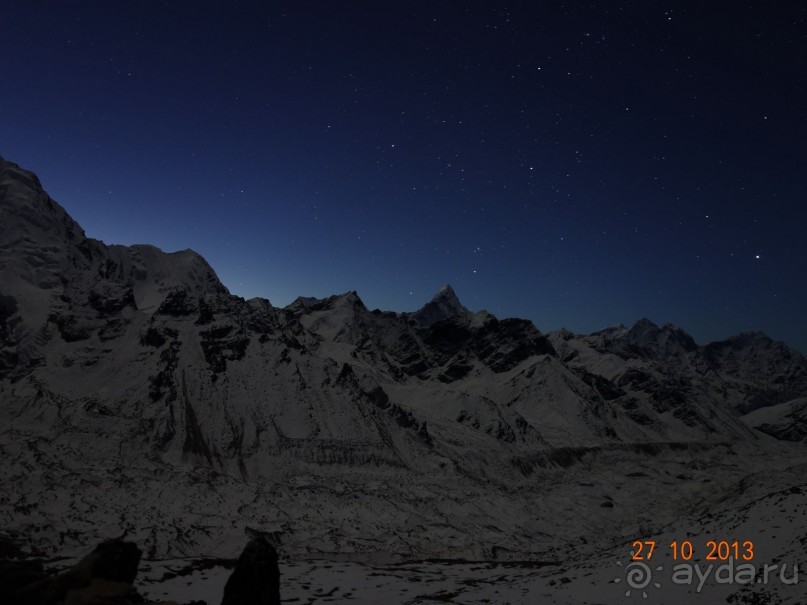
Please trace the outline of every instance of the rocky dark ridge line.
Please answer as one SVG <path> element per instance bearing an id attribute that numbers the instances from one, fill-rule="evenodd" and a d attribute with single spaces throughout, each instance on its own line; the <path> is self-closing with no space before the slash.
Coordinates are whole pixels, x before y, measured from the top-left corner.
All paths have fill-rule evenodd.
<path id="1" fill-rule="evenodd" d="M 357 354 L 373 362 L 383 359 L 392 377 L 402 381 L 408 376 L 452 382 L 468 376 L 476 359 L 497 373 L 506 372 L 533 355 L 557 355 L 552 343 L 531 322 L 518 319 L 498 319 L 487 313 L 472 314 L 462 304 L 448 284 L 419 311 L 412 314 L 369 313 L 355 292 L 322 300 L 300 299 L 282 311 L 261 300 L 249 301 L 230 296 L 205 261 L 190 251 L 175 253 L 192 262 L 187 271 L 188 279 L 160 287 L 160 300 L 151 321 L 191 319 L 199 326 L 199 343 L 213 379 L 226 370 L 227 363 L 242 360 L 253 336 L 263 340 L 281 337 L 285 345 L 302 351 L 307 346 L 297 338 L 305 331 L 298 323 L 304 316 L 331 311 L 340 304 L 351 307 L 351 316 L 330 339 L 355 345 Z M 46 344 L 55 331 L 66 343 L 87 340 L 93 335 L 103 342 L 122 336 L 138 308 L 136 289 L 156 277 L 143 267 L 143 257 L 159 258 L 160 267 L 173 257 L 147 246 L 108 246 L 85 237 L 79 226 L 42 190 L 37 177 L 4 160 L 0 167 L 6 240 L 16 241 L 9 213 L 31 225 L 18 231 L 56 233 L 55 244 L 77 271 L 62 271 L 62 292 L 33 339 Z M 740 410 L 745 412 L 791 399 L 807 392 L 807 364 L 801 355 L 758 334 L 750 334 L 700 347 L 682 329 L 668 324 L 660 328 L 645 318 L 628 329 L 607 330 L 583 338 L 595 350 L 624 358 L 662 362 L 679 358 L 703 372 L 716 369 L 731 377 L 748 376 L 735 359 L 739 353 L 745 353 L 756 368 L 755 383 L 745 390 L 749 400 Z M 12 296 L 0 292 L 0 333 L 4 374 L 25 375 L 31 354 L 19 343 L 25 329 L 18 330 L 14 341 L 14 326 L 20 327 L 19 302 Z M 595 380 L 607 397 L 617 393 L 618 385 L 608 386 L 604 377 L 589 372 L 586 381 Z M 77 277 L 84 270 L 96 276 L 88 285 Z M 24 198 L 29 212 L 20 212 L 20 205 L 12 203 L 16 198 Z M 223 322 L 209 326 L 217 315 L 227 318 Z M 180 273 L 162 268 L 162 274 Z M 185 281 L 197 284 L 192 289 Z"/>

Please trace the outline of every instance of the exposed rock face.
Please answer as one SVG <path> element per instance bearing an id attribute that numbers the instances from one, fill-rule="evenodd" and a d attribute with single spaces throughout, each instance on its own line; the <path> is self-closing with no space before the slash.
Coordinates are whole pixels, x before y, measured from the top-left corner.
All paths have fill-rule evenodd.
<path id="1" fill-rule="evenodd" d="M 703 349 L 703 355 L 710 368 L 719 373 L 730 377 L 730 387 L 742 393 L 745 399 L 737 406 L 740 411 L 747 412 L 760 408 L 790 401 L 803 396 L 807 387 L 807 366 L 802 355 L 788 347 L 783 343 L 774 341 L 761 332 L 747 332 L 725 340 L 708 344 Z"/>
<path id="2" fill-rule="evenodd" d="M 670 324 L 660 327 L 643 318 L 630 328 L 623 326 L 607 329 L 588 336 L 573 336 L 566 332 L 550 334 L 550 338 L 565 361 L 579 372 L 585 372 L 587 382 L 596 381 L 599 390 L 611 398 L 621 390 L 623 396 L 615 398 L 629 405 L 628 412 L 636 422 L 656 426 L 658 414 L 671 414 L 674 419 L 690 427 L 702 427 L 711 432 L 723 432 L 716 424 L 729 408 L 734 418 L 757 408 L 772 406 L 799 398 L 807 389 L 807 363 L 802 355 L 758 332 L 742 334 L 724 341 L 698 346 L 691 337 L 679 327 Z"/>
<path id="3" fill-rule="evenodd" d="M 211 294 L 227 294 L 226 290 L 204 259 L 191 250 L 167 254 L 152 246 L 105 246 L 102 242 L 88 238 L 78 224 L 42 188 L 37 176 L 0 157 L 0 308 L 0 378 L 42 360 L 42 351 L 57 333 L 66 342 L 86 341 L 96 334 L 104 341 L 123 335 L 136 310 L 154 309 L 164 304 L 169 311 L 179 304 L 171 298 L 177 290 L 195 297 Z"/>
<path id="4" fill-rule="evenodd" d="M 225 585 L 222 605 L 280 605 L 280 577 L 278 565 L 278 556 L 273 546 L 266 540 L 262 538 L 254 538 L 249 542 L 240 556 L 236 567 Z"/>

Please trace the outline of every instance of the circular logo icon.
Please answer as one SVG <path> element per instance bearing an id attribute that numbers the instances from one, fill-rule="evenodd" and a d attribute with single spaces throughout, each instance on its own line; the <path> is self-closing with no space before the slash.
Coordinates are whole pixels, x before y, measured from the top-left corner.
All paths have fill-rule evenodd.
<path id="1" fill-rule="evenodd" d="M 631 589 L 643 589 L 649 585 L 652 579 L 652 572 L 647 564 L 640 562 L 633 562 L 627 566 L 625 572 L 626 582 Z"/>
<path id="2" fill-rule="evenodd" d="M 649 566 L 642 562 L 634 562 L 627 565 L 624 572 L 624 579 L 628 587 L 625 593 L 625 597 L 630 597 L 633 590 L 641 593 L 643 598 L 647 598 L 648 594 L 644 589 L 652 583 L 655 588 L 660 588 L 661 584 L 657 582 L 652 582 L 652 578 L 653 572 Z M 621 582 L 623 578 L 615 578 L 613 582 L 617 583 Z M 660 571 L 664 568 L 660 565 L 654 569 Z M 623 566 L 620 560 L 616 565 Z"/>

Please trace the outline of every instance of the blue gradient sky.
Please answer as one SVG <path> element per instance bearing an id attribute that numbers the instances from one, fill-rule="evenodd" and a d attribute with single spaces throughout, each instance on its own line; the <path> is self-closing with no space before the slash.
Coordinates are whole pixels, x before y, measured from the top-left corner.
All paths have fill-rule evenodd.
<path id="1" fill-rule="evenodd" d="M 536 3 L 425 3 L 29 1 L 5 1 L 0 28 L 0 154 L 38 173 L 47 190 L 94 237 L 109 243 L 153 243 L 168 251 L 190 247 L 204 255 L 233 293 L 285 305 L 299 295 L 319 297 L 355 289 L 370 308 L 413 311 L 449 281 L 467 307 L 532 319 L 542 331 L 564 326 L 581 333 L 646 316 L 658 323 L 676 322 L 702 343 L 756 328 L 807 352 L 807 176 L 807 50 L 804 3 L 786 2 L 752 8 L 737 3 L 585 2 L 536 9 Z"/>

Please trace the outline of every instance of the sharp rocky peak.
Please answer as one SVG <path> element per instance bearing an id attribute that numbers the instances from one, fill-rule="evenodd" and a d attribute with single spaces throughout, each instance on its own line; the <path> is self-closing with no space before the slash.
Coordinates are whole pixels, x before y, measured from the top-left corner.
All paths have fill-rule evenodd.
<path id="1" fill-rule="evenodd" d="M 446 283 L 441 286 L 438 290 L 432 300 L 443 299 L 449 298 L 455 300 L 459 303 L 456 293 L 450 284 Z"/>
<path id="2" fill-rule="evenodd" d="M 471 315 L 470 311 L 462 304 L 450 284 L 444 284 L 430 301 L 419 310 L 413 314 L 414 318 L 422 325 L 428 327 L 440 321 L 456 317 L 467 317 Z"/>

